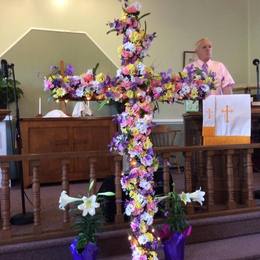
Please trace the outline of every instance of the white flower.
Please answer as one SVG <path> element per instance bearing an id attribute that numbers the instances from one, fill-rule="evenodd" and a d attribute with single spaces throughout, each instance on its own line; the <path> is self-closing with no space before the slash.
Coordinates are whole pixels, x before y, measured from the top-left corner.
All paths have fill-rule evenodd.
<path id="1" fill-rule="evenodd" d="M 150 183 L 151 182 L 146 181 L 145 179 L 141 179 L 139 186 L 146 190 L 150 190 L 152 187 Z"/>
<path id="2" fill-rule="evenodd" d="M 142 63 L 138 63 L 137 67 L 138 71 L 139 74 L 144 75 L 145 71 L 145 67 L 147 67 Z"/>
<path id="3" fill-rule="evenodd" d="M 159 203 L 164 200 L 169 198 L 169 195 L 164 195 L 166 196 L 156 196 L 155 199 L 156 203 Z"/>
<path id="4" fill-rule="evenodd" d="M 130 42 L 126 42 L 123 46 L 125 50 L 129 50 L 129 51 L 133 52 L 137 49 L 136 48 L 134 44 Z"/>
<path id="5" fill-rule="evenodd" d="M 143 207 L 147 204 L 147 200 L 146 199 L 143 195 L 139 194 L 137 194 L 137 200 L 141 205 Z"/>
<path id="6" fill-rule="evenodd" d="M 131 216 L 131 214 L 134 210 L 134 208 L 133 204 L 129 203 L 125 209 L 125 213 L 127 216 Z"/>
<path id="7" fill-rule="evenodd" d="M 82 199 L 83 203 L 78 206 L 78 209 L 83 211 L 82 216 L 87 216 L 85 215 L 90 214 L 92 216 L 96 215 L 95 214 L 95 209 L 99 207 L 100 205 L 100 204 L 96 202 L 97 195 L 90 195 L 92 196 L 88 197 L 83 196 Z"/>
<path id="8" fill-rule="evenodd" d="M 153 219 L 152 215 L 148 214 L 150 213 L 144 212 L 141 216 L 141 220 L 146 221 L 147 225 L 152 225 L 153 221 Z"/>
<path id="9" fill-rule="evenodd" d="M 203 84 L 201 87 L 201 88 L 204 92 L 208 92 L 210 89 L 208 85 L 207 84 Z"/>
<path id="10" fill-rule="evenodd" d="M 70 203 L 78 201 L 82 201 L 82 199 L 81 198 L 77 198 L 71 197 L 67 195 L 67 191 L 62 191 L 59 199 L 59 208 L 63 210 L 65 210 L 66 205 Z"/>
<path id="11" fill-rule="evenodd" d="M 201 186 L 200 189 L 195 191 L 196 192 L 194 192 L 190 194 L 189 195 L 191 200 L 194 201 L 198 202 L 202 206 L 203 203 L 201 203 L 205 201 L 204 197 L 205 193 L 204 191 L 201 191 Z"/>
<path id="12" fill-rule="evenodd" d="M 205 192 L 200 190 L 202 189 L 200 188 L 201 189 L 194 191 L 196 192 L 190 193 L 185 193 L 183 192 L 179 195 L 181 200 L 183 201 L 186 206 L 187 202 L 190 203 L 191 201 L 195 201 L 199 203 L 200 203 L 201 207 L 203 203 L 201 203 L 205 200 L 204 198 Z"/>
<path id="13" fill-rule="evenodd" d="M 138 240 L 139 244 L 143 245 L 147 243 L 148 242 L 149 242 L 147 237 L 144 235 L 142 235 L 138 237 Z"/>
<path id="14" fill-rule="evenodd" d="M 191 201 L 190 197 L 190 193 L 187 193 L 183 192 L 179 195 L 181 200 L 181 202 L 182 200 L 185 205 L 187 204 L 187 202 L 190 203 Z"/>

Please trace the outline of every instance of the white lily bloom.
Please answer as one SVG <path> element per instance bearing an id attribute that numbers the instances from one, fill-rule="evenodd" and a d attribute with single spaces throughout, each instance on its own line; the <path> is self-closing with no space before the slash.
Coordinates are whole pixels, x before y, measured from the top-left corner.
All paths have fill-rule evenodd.
<path id="1" fill-rule="evenodd" d="M 91 214 L 89 215 L 94 216 L 95 214 L 95 209 L 99 207 L 100 205 L 100 204 L 96 202 L 97 195 L 90 195 L 92 196 L 88 197 L 83 196 L 82 199 L 83 203 L 78 206 L 78 209 L 83 211 L 82 214 L 82 216 L 86 216 L 87 214 Z"/>
<path id="2" fill-rule="evenodd" d="M 185 205 L 186 205 L 186 204 L 191 202 L 190 193 L 187 193 L 183 192 L 179 195 L 181 200 Z"/>
<path id="3" fill-rule="evenodd" d="M 158 203 L 159 203 L 164 200 L 169 198 L 169 195 L 164 195 L 166 196 L 159 196 L 155 197 L 155 201 Z"/>
<path id="4" fill-rule="evenodd" d="M 205 201 L 204 197 L 205 193 L 203 190 L 202 192 L 200 187 L 200 189 L 195 191 L 196 192 L 190 193 L 185 193 L 183 192 L 179 195 L 181 200 L 183 201 L 185 205 L 188 203 L 190 203 L 191 201 L 195 202 L 193 201 L 200 203 L 201 207 L 204 201 Z"/>
<path id="5" fill-rule="evenodd" d="M 61 210 L 65 210 L 66 205 L 70 203 L 78 201 L 82 201 L 82 199 L 81 198 L 77 198 L 71 197 L 67 195 L 67 191 L 62 191 L 59 199 L 59 207 Z"/>
<path id="6" fill-rule="evenodd" d="M 203 202 L 205 201 L 204 197 L 205 193 L 204 191 L 201 191 L 201 186 L 200 189 L 195 191 L 195 192 L 189 194 L 191 200 L 194 201 L 198 202 L 202 207 Z"/>

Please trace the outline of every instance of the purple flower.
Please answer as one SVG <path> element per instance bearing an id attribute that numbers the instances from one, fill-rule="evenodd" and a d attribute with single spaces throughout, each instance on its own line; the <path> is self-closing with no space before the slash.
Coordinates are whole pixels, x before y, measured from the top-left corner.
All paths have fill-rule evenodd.
<path id="1" fill-rule="evenodd" d="M 68 64 L 65 71 L 65 75 L 70 76 L 74 75 L 74 71 L 75 71 L 74 67 L 70 64 Z"/>

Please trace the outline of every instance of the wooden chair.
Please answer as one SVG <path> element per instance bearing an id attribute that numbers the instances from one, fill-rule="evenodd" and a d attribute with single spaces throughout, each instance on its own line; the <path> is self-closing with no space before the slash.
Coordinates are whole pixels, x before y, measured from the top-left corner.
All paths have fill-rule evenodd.
<path id="1" fill-rule="evenodd" d="M 176 135 L 182 130 L 177 130 L 170 127 L 166 125 L 157 125 L 152 129 L 151 138 L 154 147 L 165 147 L 176 146 L 175 141 Z M 170 158 L 169 163 L 170 163 L 170 167 L 176 167 L 178 171 L 178 173 L 181 173 L 181 170 L 179 165 L 177 161 L 176 155 L 172 155 Z"/>

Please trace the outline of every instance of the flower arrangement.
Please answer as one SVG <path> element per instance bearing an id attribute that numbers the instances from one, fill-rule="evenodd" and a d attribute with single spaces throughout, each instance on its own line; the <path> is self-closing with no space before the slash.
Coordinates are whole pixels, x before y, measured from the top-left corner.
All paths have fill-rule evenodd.
<path id="1" fill-rule="evenodd" d="M 112 100 L 124 104 L 125 111 L 117 115 L 116 119 L 120 130 L 112 140 L 110 150 L 127 156 L 131 168 L 122 174 L 121 183 L 123 190 L 129 195 L 129 199 L 126 203 L 125 213 L 131 217 L 131 228 L 132 232 L 129 238 L 131 246 L 133 260 L 157 260 L 157 251 L 159 241 L 152 226 L 154 216 L 158 209 L 155 198 L 153 173 L 158 169 L 158 161 L 155 156 L 149 136 L 151 132 L 153 113 L 155 109 L 154 101 L 161 101 L 171 103 L 177 100 L 190 99 L 203 99 L 208 95 L 209 91 L 214 85 L 214 74 L 206 71 L 191 67 L 185 72 L 174 74 L 170 69 L 166 72 L 156 73 L 154 67 L 145 65 L 142 59 L 148 55 L 148 50 L 156 35 L 155 33 L 147 34 L 146 25 L 142 27 L 141 20 L 148 14 L 140 15 L 141 5 L 137 2 L 131 4 L 125 0 L 121 17 L 109 23 L 110 31 L 123 36 L 123 44 L 117 49 L 121 59 L 121 65 L 115 77 L 111 78 L 101 73 L 97 75 L 95 70 L 90 70 L 79 76 L 65 74 L 64 76 L 59 73 L 53 73 L 44 80 L 45 89 L 50 91 L 51 95 L 54 99 L 65 98 L 71 99 L 79 98 L 97 100 L 104 100 L 104 104 Z M 192 196 L 186 195 L 190 200 Z"/>
<path id="2" fill-rule="evenodd" d="M 50 66 L 50 75 L 44 78 L 44 90 L 49 91 L 52 98 L 56 100 L 58 99 L 77 100 L 89 100 L 93 99 L 100 100 L 105 98 L 104 94 L 107 90 L 110 83 L 110 78 L 102 73 L 96 75 L 96 71 L 98 67 L 98 63 L 94 69 L 89 69 L 84 73 L 80 75 L 74 75 L 75 68 L 72 65 L 68 64 L 63 74 L 57 66 Z"/>
<path id="3" fill-rule="evenodd" d="M 146 29 L 142 29 L 140 21 L 145 16 L 139 16 L 141 7 L 139 3 L 128 4 L 127 0 L 123 9 L 123 15 L 110 24 L 111 30 L 123 35 L 123 43 L 118 49 L 121 60 L 121 67 L 118 69 L 115 83 L 111 89 L 112 97 L 118 101 L 125 103 L 125 111 L 117 116 L 117 121 L 120 128 L 120 132 L 113 139 L 111 143 L 111 150 L 127 155 L 130 163 L 130 167 L 129 171 L 122 174 L 121 184 L 124 191 L 129 194 L 129 199 L 126 204 L 125 214 L 132 217 L 131 224 L 132 233 L 129 237 L 131 245 L 133 259 L 157 259 L 157 255 L 156 251 L 159 243 L 152 226 L 154 216 L 158 209 L 156 200 L 154 198 L 154 186 L 153 173 L 158 169 L 158 161 L 155 156 L 149 136 L 151 132 L 153 112 L 155 108 L 152 101 L 162 101 L 170 103 L 180 99 L 193 99 L 204 98 L 214 83 L 213 75 L 207 75 L 204 71 L 198 70 L 190 70 L 192 73 L 184 73 L 173 74 L 170 69 L 168 72 L 156 73 L 153 67 L 150 67 L 143 64 L 142 59 L 147 55 L 147 51 L 156 34 L 147 34 Z M 201 85 L 211 84 L 208 88 Z M 195 87 L 197 96 L 194 95 Z"/>
<path id="4" fill-rule="evenodd" d="M 77 206 L 74 210 L 78 210 L 83 213 L 77 215 L 77 220 L 75 224 L 76 230 L 78 231 L 78 235 L 71 245 L 71 250 L 75 260 L 81 255 L 83 254 L 87 255 L 94 251 L 94 258 L 97 253 L 96 238 L 96 234 L 101 224 L 101 215 L 96 212 L 96 209 L 100 208 L 100 204 L 102 201 L 102 196 L 112 196 L 116 195 L 112 192 L 104 192 L 90 195 L 94 185 L 94 181 L 91 181 L 89 185 L 88 191 L 86 195 L 79 198 L 69 196 L 66 191 L 62 191 L 59 200 L 59 208 L 64 211 L 68 204 L 73 204 Z M 91 259 L 90 257 L 86 259 Z"/>
<path id="5" fill-rule="evenodd" d="M 162 225 L 158 232 L 158 234 L 163 245 L 166 260 L 175 260 L 173 259 L 184 260 L 184 249 L 185 241 L 186 237 L 190 236 L 192 228 L 188 225 L 185 214 L 184 206 L 188 203 L 194 202 L 198 202 L 202 206 L 204 199 L 205 192 L 200 189 L 192 193 L 187 193 L 183 192 L 179 194 L 174 190 L 170 192 L 165 196 L 160 197 L 156 197 L 157 202 L 168 201 L 168 206 L 165 212 L 166 219 L 166 223 Z"/>

